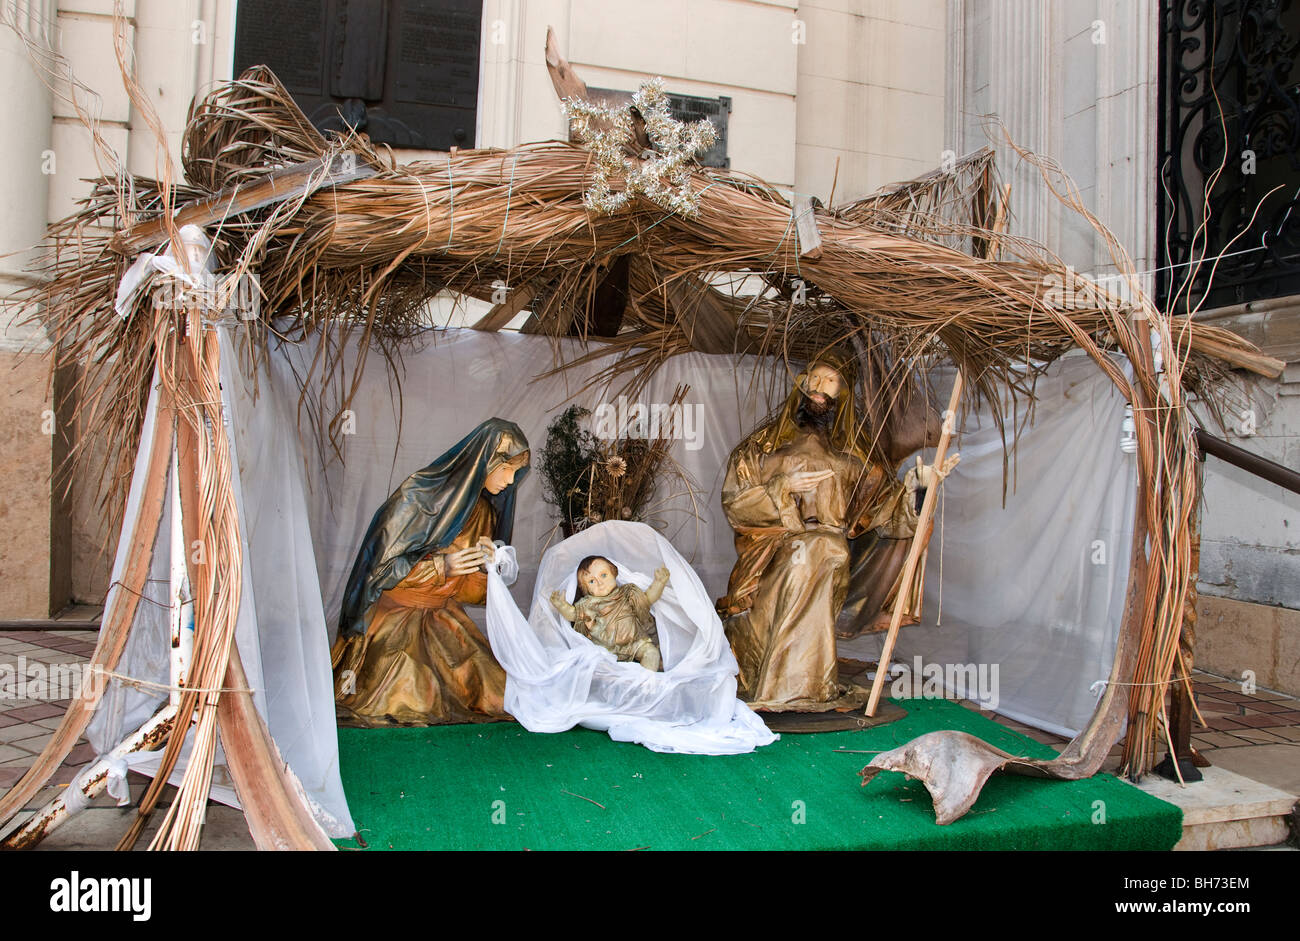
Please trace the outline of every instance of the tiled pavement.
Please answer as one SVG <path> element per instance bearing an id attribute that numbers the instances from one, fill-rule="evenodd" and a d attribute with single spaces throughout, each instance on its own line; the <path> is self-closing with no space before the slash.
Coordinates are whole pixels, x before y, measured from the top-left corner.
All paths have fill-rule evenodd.
<path id="1" fill-rule="evenodd" d="M 1213 765 L 1249 765 L 1249 757 L 1264 757 L 1266 763 L 1275 763 L 1273 756 L 1280 753 L 1293 769 L 1300 760 L 1300 699 L 1265 690 L 1244 694 L 1239 683 L 1198 671 L 1193 678 L 1197 704 L 1209 728 L 1194 727 L 1193 744 Z M 83 663 L 93 651 L 97 634 L 87 630 L 0 632 L 0 794 L 14 784 L 31 765 L 65 713 L 69 700 L 15 699 L 8 667 L 15 670 L 24 656 L 30 676 L 35 665 Z M 83 739 L 77 744 L 42 794 L 28 806 L 40 807 L 69 782 L 95 757 L 91 746 Z M 1068 739 L 1036 729 L 1015 720 L 980 710 L 986 716 L 1035 740 L 1060 748 Z M 1265 781 L 1296 793 L 1295 771 L 1284 771 L 1282 782 Z M 1119 764 L 1120 746 L 1114 746 L 1104 768 L 1113 771 Z"/>
<path id="2" fill-rule="evenodd" d="M 1294 746 L 1300 752 L 1300 700 L 1282 693 L 1259 689 L 1251 694 L 1242 693 L 1242 683 L 1199 671 L 1193 671 L 1193 688 L 1198 709 L 1207 726 L 1193 720 L 1192 745 L 1214 765 L 1216 753 L 1227 749 L 1276 744 Z M 1059 747 L 1068 740 L 1003 717 L 993 716 L 996 720 L 1038 741 Z M 1112 752 L 1112 758 L 1119 756 L 1120 748 L 1117 744 Z"/>
<path id="3" fill-rule="evenodd" d="M 47 669 L 51 664 L 85 663 L 95 648 L 96 632 L 87 630 L 0 633 L 0 791 L 10 788 L 25 773 L 59 724 L 69 704 L 68 699 L 15 699 L 17 679 L 12 673 L 25 663 L 28 677 L 48 675 Z M 95 757 L 91 746 L 83 740 L 77 744 L 51 780 L 52 785 L 66 785 L 78 774 L 81 768 Z"/>

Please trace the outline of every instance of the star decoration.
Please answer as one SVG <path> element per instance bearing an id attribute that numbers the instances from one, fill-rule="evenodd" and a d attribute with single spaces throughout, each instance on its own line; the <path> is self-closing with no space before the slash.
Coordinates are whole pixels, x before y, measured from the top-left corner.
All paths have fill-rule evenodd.
<path id="1" fill-rule="evenodd" d="M 607 107 L 576 98 L 565 99 L 563 105 L 574 132 L 596 157 L 596 168 L 592 184 L 584 195 L 584 204 L 593 211 L 608 215 L 622 208 L 637 194 L 673 212 L 689 216 L 698 210 L 698 194 L 691 190 L 689 164 L 695 153 L 713 146 L 717 133 L 707 118 L 688 124 L 675 120 L 671 115 L 662 77 L 643 81 L 629 106 Z M 652 149 L 642 152 L 639 160 L 628 156 L 625 149 L 633 147 L 633 106 L 641 114 Z M 610 180 L 613 175 L 622 175 L 626 184 L 619 193 L 612 190 Z"/>

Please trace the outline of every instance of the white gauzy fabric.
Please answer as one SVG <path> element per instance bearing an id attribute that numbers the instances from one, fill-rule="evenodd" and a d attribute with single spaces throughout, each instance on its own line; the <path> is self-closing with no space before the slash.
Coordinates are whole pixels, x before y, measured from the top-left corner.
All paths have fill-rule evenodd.
<path id="1" fill-rule="evenodd" d="M 736 698 L 737 665 L 710 596 L 692 569 L 668 541 L 642 522 L 610 521 L 585 529 L 548 550 L 541 560 L 529 618 L 525 621 L 495 565 L 488 570 L 487 631 L 494 653 L 506 672 L 505 709 L 532 732 L 560 732 L 579 724 L 607 732 L 614 740 L 639 743 L 655 751 L 716 755 L 744 753 L 776 740 L 758 716 Z M 664 565 L 671 576 L 660 600 L 653 607 L 664 671 L 649 671 L 636 662 L 619 662 L 614 654 L 575 631 L 550 605 L 550 592 L 559 588 L 570 601 L 575 597 L 577 564 L 588 555 L 605 555 L 619 568 L 618 582 L 648 589 L 654 570 Z M 498 564 L 513 564 L 513 548 L 501 547 L 496 555 Z"/>
<path id="2" fill-rule="evenodd" d="M 281 755 L 298 780 L 318 822 L 333 837 L 349 837 L 355 830 L 341 786 L 329 651 L 304 496 L 303 463 L 289 398 L 277 394 L 257 401 L 255 378 L 239 369 L 238 334 L 221 327 L 222 391 L 232 456 L 232 476 L 244 561 L 235 636 L 256 709 L 266 722 Z M 155 684 L 168 684 L 170 639 L 167 618 L 167 591 L 170 557 L 170 502 L 165 503 L 151 565 L 150 577 L 117 672 Z M 153 715 L 167 696 L 162 690 L 136 688 L 112 681 L 86 735 L 99 755 L 107 754 Z M 212 798 L 237 808 L 240 803 L 219 751 L 213 778 Z M 130 754 L 124 759 L 133 771 L 154 775 L 161 759 L 157 752 Z M 127 532 L 138 513 L 142 452 L 124 522 Z M 170 782 L 179 784 L 189 750 L 188 740 Z M 125 561 L 120 551 L 113 578 L 118 579 Z M 157 421 L 155 394 L 146 422 Z"/>
<path id="3" fill-rule="evenodd" d="M 260 399 L 258 381 L 241 366 L 239 329 L 220 327 L 222 380 L 234 467 L 233 482 L 244 552 L 243 583 L 236 638 L 255 703 L 286 763 L 299 781 L 317 819 L 329 836 L 346 837 L 355 832 L 340 780 L 330 649 L 323 632 L 324 617 L 306 502 L 302 452 L 292 402 L 282 394 Z"/>
<path id="4" fill-rule="evenodd" d="M 189 272 L 177 259 L 170 243 L 162 253 L 141 253 L 127 270 L 119 284 L 115 300 L 115 312 L 124 320 L 128 319 L 150 281 L 157 274 L 174 280 L 180 288 L 201 292 L 215 288 L 215 259 L 212 255 L 212 244 L 201 228 L 194 225 L 181 226 L 179 236 L 188 256 Z"/>
<path id="5" fill-rule="evenodd" d="M 1085 355 L 1069 355 L 1056 362 L 1036 383 L 1037 402 L 1020 402 L 1006 429 L 1020 428 L 1016 446 L 1006 461 L 1006 499 L 1003 505 L 1004 441 L 986 402 L 967 413 L 952 447 L 961 453 L 960 463 L 943 485 L 928 552 L 921 623 L 900 631 L 893 659 L 911 669 L 942 670 L 945 686 L 984 705 L 1042 729 L 1069 736 L 1081 729 L 1093 712 L 1097 694 L 1089 688 L 1109 675 L 1122 614 L 1128 576 L 1136 493 L 1136 458 L 1120 449 L 1126 402 L 1112 383 Z M 880 650 L 880 634 L 839 645 L 841 654 L 875 660 Z"/>

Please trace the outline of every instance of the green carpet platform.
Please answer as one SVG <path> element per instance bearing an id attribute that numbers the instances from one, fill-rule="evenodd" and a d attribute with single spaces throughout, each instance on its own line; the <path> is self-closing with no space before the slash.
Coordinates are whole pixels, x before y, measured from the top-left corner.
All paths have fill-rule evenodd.
<path id="1" fill-rule="evenodd" d="M 1017 756 L 1052 757 L 1054 751 L 950 701 L 900 700 L 908 715 L 895 723 L 868 730 L 785 736 L 749 755 L 714 757 L 657 754 L 637 745 L 613 742 L 603 733 L 582 729 L 551 735 L 530 733 L 513 723 L 412 728 L 339 730 L 343 785 L 360 835 L 371 850 L 874 850 L 897 849 L 1023 850 L 1168 850 L 1182 836 L 1182 811 L 1107 774 L 1069 783 L 995 774 L 968 815 L 945 827 L 935 825 L 931 798 L 921 783 L 887 771 L 862 788 L 857 772 L 877 753 L 936 729 L 963 729 Z M 336 841 L 342 848 L 359 847 L 355 841 Z"/>

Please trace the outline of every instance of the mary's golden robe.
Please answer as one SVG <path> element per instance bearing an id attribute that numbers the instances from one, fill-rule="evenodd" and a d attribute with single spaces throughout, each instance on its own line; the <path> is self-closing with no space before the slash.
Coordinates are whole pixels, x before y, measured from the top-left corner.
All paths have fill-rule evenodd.
<path id="1" fill-rule="evenodd" d="M 432 553 L 417 563 L 399 584 L 383 592 L 367 611 L 365 633 L 338 639 L 332 651 L 337 705 L 341 723 L 371 726 L 397 724 L 427 725 L 507 719 L 503 704 L 505 676 L 481 631 L 465 612 L 463 604 L 483 604 L 486 597 L 486 574 L 480 571 L 447 578 L 444 555 Z M 487 500 L 480 496 L 462 530 L 445 552 L 469 548 L 482 537 L 492 538 L 493 512 Z"/>
<path id="2" fill-rule="evenodd" d="M 739 665 L 739 685 L 741 696 L 758 708 L 813 709 L 839 699 L 843 691 L 837 683 L 836 624 L 842 613 L 852 614 L 848 636 L 874 628 L 881 608 L 892 603 L 900 588 L 902 563 L 918 517 L 909 492 L 886 466 L 862 459 L 861 451 L 831 448 L 824 434 L 787 425 L 775 433 L 771 424 L 748 437 L 731 453 L 722 492 L 723 508 L 734 530 L 738 560 L 731 574 L 727 595 L 717 603 Z M 789 473 L 831 469 L 834 476 L 808 493 L 791 493 L 781 484 Z M 861 536 L 872 542 L 871 551 L 856 559 L 852 611 L 843 612 L 850 592 L 851 539 Z M 908 587 L 907 619 L 914 623 L 919 613 L 920 581 Z"/>

